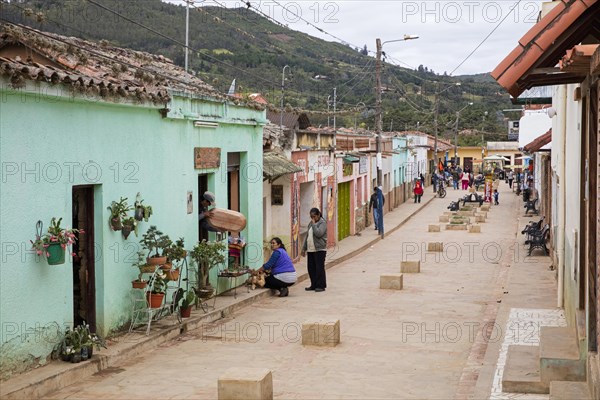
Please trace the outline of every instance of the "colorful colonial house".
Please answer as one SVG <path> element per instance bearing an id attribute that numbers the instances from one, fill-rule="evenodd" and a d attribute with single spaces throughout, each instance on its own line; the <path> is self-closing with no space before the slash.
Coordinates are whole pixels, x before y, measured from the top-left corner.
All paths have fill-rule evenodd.
<path id="1" fill-rule="evenodd" d="M 247 240 L 245 264 L 254 267 L 262 265 L 263 209 L 252 205 L 262 197 L 262 130 L 266 120 L 263 106 L 227 97 L 194 76 L 186 73 L 165 57 L 33 30 L 27 27 L 5 24 L 0 34 L 1 155 L 2 163 L 2 278 L 0 282 L 0 325 L 12 324 L 19 328 L 9 335 L 2 335 L 2 377 L 45 362 L 56 342 L 29 339 L 33 332 L 38 338 L 55 335 L 57 329 L 86 321 L 94 330 L 105 335 L 126 325 L 131 316 L 131 282 L 139 272 L 131 266 L 140 247 L 140 238 L 150 225 L 155 225 L 174 240 L 183 237 L 188 250 L 201 239 L 226 240 L 224 235 L 207 234 L 199 228 L 200 199 L 205 190 L 214 192 L 217 207 L 238 210 L 247 217 L 247 225 L 242 234 Z M 48 265 L 46 259 L 30 250 L 39 220 L 38 232 L 46 231 L 53 217 L 62 218 L 62 225 L 85 230 L 63 265 Z M 149 220 L 138 224 L 139 237 L 132 233 L 127 239 L 109 226 L 111 202 L 126 198 L 131 206 L 138 194 L 154 211 Z M 216 268 L 210 278 L 217 285 Z"/>

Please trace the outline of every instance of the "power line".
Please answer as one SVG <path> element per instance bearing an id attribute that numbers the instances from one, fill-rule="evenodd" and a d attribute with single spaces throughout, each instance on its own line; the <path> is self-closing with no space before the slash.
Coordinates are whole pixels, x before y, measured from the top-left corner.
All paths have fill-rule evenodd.
<path id="1" fill-rule="evenodd" d="M 185 48 L 186 48 L 185 44 L 179 41 L 161 33 L 145 25 L 131 19 L 93 0 L 86 0 L 86 1 L 120 17 L 133 24 L 143 28 L 163 38 L 171 41 Z M 277 86 L 277 83 L 268 80 L 257 75 L 251 73 L 243 69 L 230 64 L 223 61 L 206 53 L 188 46 L 187 48 L 201 54 L 214 61 L 241 72 L 267 83 L 269 83 L 274 86 Z"/>
<path id="2" fill-rule="evenodd" d="M 479 43 L 471 53 L 469 53 L 465 59 L 459 63 L 459 65 L 451 71 L 449 75 L 451 75 L 458 69 L 477 51 L 487 40 L 501 25 L 518 5 L 520 4 L 522 0 L 518 0 L 510 10 L 504 17 L 484 39 Z"/>

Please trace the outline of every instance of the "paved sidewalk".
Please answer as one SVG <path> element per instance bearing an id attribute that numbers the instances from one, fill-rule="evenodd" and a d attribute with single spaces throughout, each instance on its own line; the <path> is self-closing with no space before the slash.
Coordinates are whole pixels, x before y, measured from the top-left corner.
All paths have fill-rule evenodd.
<path id="1" fill-rule="evenodd" d="M 113 338 L 108 341 L 108 349 L 96 352 L 92 360 L 76 364 L 71 364 L 60 361 L 52 362 L 45 366 L 14 377 L 0 384 L 0 396 L 3 400 L 31 398 L 38 398 L 98 373 L 102 374 L 115 369 L 128 360 L 147 353 L 158 346 L 174 339 L 185 333 L 199 328 L 204 324 L 217 321 L 232 314 L 240 309 L 270 296 L 269 290 L 257 290 L 248 292 L 244 286 L 237 289 L 237 298 L 230 292 L 219 295 L 216 299 L 214 308 L 205 313 L 201 310 L 194 310 L 191 317 L 180 325 L 171 317 L 152 324 L 152 330 L 149 336 L 143 335 L 143 327 L 138 331 Z M 368 227 L 358 235 L 346 238 L 328 251 L 325 268 L 329 269 L 359 254 L 381 240 L 378 232 Z M 427 187 L 420 204 L 414 204 L 411 199 L 384 216 L 385 238 L 401 227 L 422 209 L 434 200 L 447 205 L 454 196 L 449 196 L 445 199 L 434 199 L 431 187 Z M 308 278 L 305 258 L 296 264 L 300 283 Z M 291 288 L 291 294 L 298 289 L 303 284 L 298 284 Z"/>
<path id="2" fill-rule="evenodd" d="M 440 201 L 434 200 L 396 231 L 359 254 L 328 270 L 328 287 L 325 293 L 305 292 L 302 285 L 293 285 L 287 298 L 269 297 L 178 337 L 103 372 L 49 395 L 52 399 L 141 398 L 217 399 L 217 379 L 231 366 L 267 368 L 273 372 L 274 397 L 284 399 L 364 399 L 436 399 L 471 398 L 489 346 L 501 338 L 486 339 L 488 322 L 494 324 L 505 290 L 505 279 L 512 265 L 513 254 L 506 252 L 514 242 L 517 225 L 515 197 L 510 198 L 501 186 L 501 206 L 493 206 L 479 234 L 456 231 L 427 232 L 428 225 L 437 223 L 452 196 Z M 342 343 L 334 348 L 303 347 L 299 342 L 301 323 L 318 319 L 340 319 Z M 378 289 L 380 274 L 398 273 L 401 259 L 421 260 L 421 273 L 404 275 L 404 287 L 402 291 Z M 426 250 L 430 241 L 444 242 L 444 253 L 434 253 Z M 515 290 L 515 305 L 526 301 L 529 294 Z M 537 281 L 528 284 L 537 289 Z"/>

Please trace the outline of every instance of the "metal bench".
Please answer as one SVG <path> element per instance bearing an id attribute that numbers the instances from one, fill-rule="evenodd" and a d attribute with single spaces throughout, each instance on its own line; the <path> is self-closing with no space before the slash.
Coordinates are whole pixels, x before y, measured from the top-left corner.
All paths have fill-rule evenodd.
<path id="1" fill-rule="evenodd" d="M 535 199 L 533 200 L 527 200 L 525 205 L 524 206 L 525 210 L 526 208 L 525 214 L 529 213 L 529 211 L 532 211 L 535 215 L 539 214 L 539 209 L 538 211 L 536 207 L 538 200 L 539 199 Z"/>
<path id="2" fill-rule="evenodd" d="M 529 244 L 528 255 L 531 256 L 532 251 L 535 249 L 544 249 L 545 255 L 549 255 L 549 251 L 546 245 L 546 242 L 548 239 L 550 228 L 549 224 L 545 224 L 541 231 L 532 234 L 531 238 L 529 240 Z"/>
<path id="3" fill-rule="evenodd" d="M 458 211 L 460 207 L 460 198 L 459 200 L 455 202 L 453 200 L 447 208 L 448 209 L 451 211 Z"/>
<path id="4" fill-rule="evenodd" d="M 466 203 L 469 202 L 479 203 L 480 207 L 482 205 L 484 201 L 483 197 L 475 193 L 465 195 L 462 199 L 463 205 L 464 207 Z"/>
<path id="5" fill-rule="evenodd" d="M 529 241 L 534 234 L 541 232 L 542 228 L 542 225 L 545 219 L 545 215 L 538 221 L 530 221 L 528 225 L 527 224 L 521 233 L 526 235 L 526 239 L 525 244 L 529 244 Z"/>

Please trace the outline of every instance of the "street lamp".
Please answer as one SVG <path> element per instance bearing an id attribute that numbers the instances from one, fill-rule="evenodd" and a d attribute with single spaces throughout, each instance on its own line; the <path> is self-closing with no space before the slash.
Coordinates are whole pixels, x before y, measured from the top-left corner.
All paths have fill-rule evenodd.
<path id="1" fill-rule="evenodd" d="M 460 112 L 461 112 L 474 103 L 470 102 L 468 104 L 456 112 L 455 131 L 455 146 L 454 150 L 455 156 L 454 154 L 454 159 L 455 169 L 458 165 L 457 148 L 458 134 L 458 130 L 459 118 Z"/>
<path id="2" fill-rule="evenodd" d="M 377 170 L 377 186 L 382 186 L 382 163 L 381 146 L 382 124 L 382 112 L 381 89 L 381 64 L 382 48 L 383 44 L 411 40 L 418 39 L 418 36 L 410 35 L 404 35 L 403 39 L 398 39 L 381 42 L 381 39 L 377 38 L 376 41 L 376 107 L 377 114 L 376 123 L 376 134 Z"/>
<path id="3" fill-rule="evenodd" d="M 283 68 L 282 73 L 282 81 L 281 86 L 282 94 L 281 98 L 280 117 L 280 127 L 283 132 L 283 119 L 284 99 L 284 90 L 285 76 L 285 72 L 286 68 L 291 68 L 287 65 L 286 64 Z"/>

